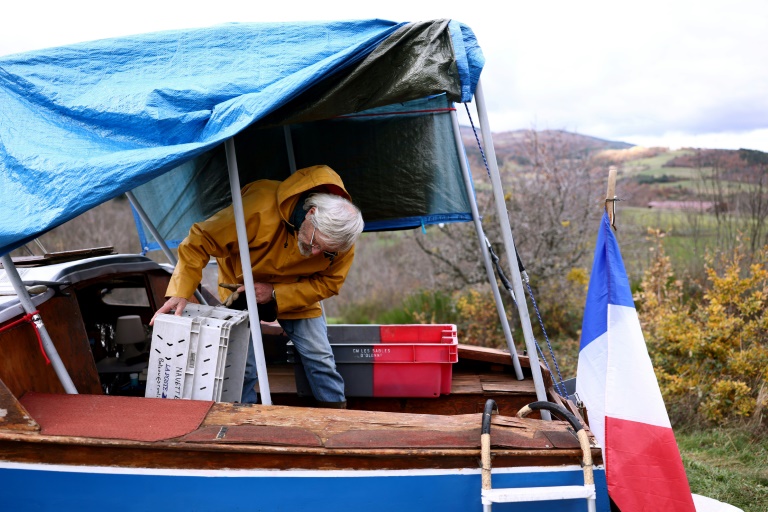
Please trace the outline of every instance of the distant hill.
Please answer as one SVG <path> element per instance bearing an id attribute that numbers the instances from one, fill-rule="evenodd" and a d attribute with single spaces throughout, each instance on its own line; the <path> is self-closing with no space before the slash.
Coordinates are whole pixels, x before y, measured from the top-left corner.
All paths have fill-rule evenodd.
<path id="1" fill-rule="evenodd" d="M 513 160 L 519 163 L 526 163 L 526 156 L 525 146 L 528 140 L 535 135 L 540 143 L 547 144 L 557 144 L 577 153 L 611 150 L 626 150 L 634 147 L 634 145 L 619 141 L 611 141 L 562 130 L 543 130 L 535 132 L 531 130 L 514 130 L 516 131 L 497 132 L 493 133 L 494 148 L 500 162 Z M 463 126 L 459 128 L 470 160 L 473 164 L 480 161 L 480 154 L 475 137 L 471 127 Z"/>
<path id="2" fill-rule="evenodd" d="M 501 167 L 508 163 L 515 165 L 529 165 L 526 147 L 535 136 L 539 144 L 551 145 L 556 153 L 562 155 L 581 155 L 591 152 L 595 158 L 594 163 L 600 167 L 618 166 L 618 178 L 622 191 L 622 196 L 628 205 L 647 207 L 652 201 L 701 201 L 698 180 L 703 176 L 715 175 L 724 183 L 731 184 L 725 195 L 733 193 L 745 184 L 760 184 L 768 171 L 768 154 L 757 151 L 686 148 L 673 150 L 663 147 L 642 147 L 619 141 L 612 141 L 561 130 L 517 130 L 493 133 L 494 148 Z M 484 172 L 484 165 L 471 127 L 462 126 L 461 133 L 473 172 Z"/>
<path id="3" fill-rule="evenodd" d="M 585 150 L 628 149 L 635 145 L 626 142 L 606 140 L 586 135 L 560 130 L 542 130 L 535 132 L 541 142 L 548 142 L 558 138 L 561 142 L 567 143 L 576 149 Z M 532 135 L 533 130 L 518 130 L 493 133 L 494 145 L 497 152 L 501 149 L 512 149 L 519 148 Z M 460 130 L 466 146 L 470 143 L 476 147 L 474 135 L 471 127 L 461 125 Z"/>

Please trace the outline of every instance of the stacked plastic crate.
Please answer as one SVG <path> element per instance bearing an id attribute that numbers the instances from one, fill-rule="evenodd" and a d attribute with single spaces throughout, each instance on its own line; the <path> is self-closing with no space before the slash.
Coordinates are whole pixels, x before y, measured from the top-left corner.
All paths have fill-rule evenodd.
<path id="1" fill-rule="evenodd" d="M 187 304 L 182 316 L 162 315 L 156 318 L 154 324 L 145 397 L 210 400 L 220 402 L 236 402 L 241 399 L 246 357 L 250 332 L 247 312 L 194 304 Z"/>
<path id="2" fill-rule="evenodd" d="M 346 397 L 433 397 L 450 393 L 453 364 L 458 361 L 458 346 L 456 326 L 451 324 L 405 324 L 401 325 L 328 325 L 328 335 L 335 358 L 337 369 L 344 379 Z M 300 394 L 311 395 L 299 355 L 295 354 L 297 388 Z"/>

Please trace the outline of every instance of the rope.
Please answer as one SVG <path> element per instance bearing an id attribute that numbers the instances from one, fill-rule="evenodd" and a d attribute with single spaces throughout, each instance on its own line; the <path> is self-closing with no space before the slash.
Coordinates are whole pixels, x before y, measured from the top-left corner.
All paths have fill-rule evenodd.
<path id="1" fill-rule="evenodd" d="M 526 280 L 527 289 L 537 315 L 541 329 L 546 341 L 550 354 L 551 358 L 556 369 L 559 382 L 555 381 L 555 387 L 560 395 L 570 399 L 570 397 L 565 386 L 554 352 L 544 326 L 544 324 L 531 287 L 528 281 Z M 544 360 L 548 370 L 549 370 L 549 366 L 547 364 L 546 357 L 543 353 L 537 342 L 536 345 Z"/>
<path id="2" fill-rule="evenodd" d="M 23 323 L 29 323 L 33 326 L 39 345 L 42 354 L 46 362 L 46 365 L 50 365 L 50 361 L 45 351 L 40 333 L 36 323 L 39 318 L 39 311 L 34 311 L 25 315 L 19 319 L 0 328 L 0 333 L 11 329 Z"/>
<path id="3" fill-rule="evenodd" d="M 550 341 L 546 332 L 541 314 L 537 304 L 531 287 L 526 276 L 524 280 L 542 331 L 546 340 L 550 355 L 556 369 L 559 381 L 554 382 L 558 394 L 570 398 L 566 388 Z M 515 307 L 517 307 L 517 302 L 509 281 L 499 263 L 499 259 L 486 237 L 486 243 L 495 267 L 501 281 L 504 286 L 511 294 Z M 546 356 L 535 337 L 534 342 L 547 370 L 552 374 Z"/>
<path id="4" fill-rule="evenodd" d="M 560 395 L 570 399 L 570 395 L 568 394 L 550 341 L 545 329 L 542 317 L 526 275 L 524 280 L 541 328 L 542 332 L 544 336 L 553 362 L 557 372 L 557 376 L 559 380 L 554 382 L 556 390 Z M 486 237 L 485 241 L 497 272 L 504 287 L 510 292 L 513 302 L 517 309 L 517 302 L 510 283 L 503 270 L 499 262 L 499 258 L 495 253 L 490 243 Z M 489 165 L 470 112 L 468 105 L 464 103 L 471 126 L 489 178 L 491 178 Z M 537 350 L 541 357 L 547 370 L 552 375 L 546 356 L 534 336 L 533 340 Z M 517 262 L 522 274 L 525 275 L 525 271 L 519 256 L 515 248 Z"/>
<path id="5" fill-rule="evenodd" d="M 491 179 L 490 171 L 486 156 L 481 143 L 478 136 L 476 127 L 475 126 L 467 103 L 464 104 L 474 135 L 485 166 L 488 177 Z"/>

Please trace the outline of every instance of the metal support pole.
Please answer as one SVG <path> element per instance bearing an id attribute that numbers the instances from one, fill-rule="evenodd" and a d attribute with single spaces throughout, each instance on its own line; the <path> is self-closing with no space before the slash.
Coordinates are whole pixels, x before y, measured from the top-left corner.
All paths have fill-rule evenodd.
<path id="1" fill-rule="evenodd" d="M 67 394 L 78 394 L 74 384 L 69 375 L 55 347 L 39 314 L 35 314 L 32 319 L 41 337 L 43 348 L 55 371 L 64 389 Z M 2 256 L 2 263 L 7 275 L 13 286 L 19 300 L 24 310 L 28 314 L 33 314 L 36 310 L 9 253 Z"/>
<path id="2" fill-rule="evenodd" d="M 514 292 L 517 298 L 517 304 L 536 392 L 539 401 L 547 401 L 547 397 L 533 333 L 520 271 L 516 259 L 516 253 L 509 219 L 501 183 L 500 175 L 488 120 L 481 80 L 479 79 L 475 93 L 475 103 L 481 127 L 481 132 L 490 171 L 493 193 L 501 230 Z M 542 409 L 541 414 L 543 419 L 549 420 L 551 417 L 548 411 Z"/>
<path id="3" fill-rule="evenodd" d="M 47 254 L 48 252 L 39 239 L 40 238 L 35 238 L 34 241 L 36 245 L 40 248 L 43 253 L 43 254 Z"/>
<path id="4" fill-rule="evenodd" d="M 131 191 L 127 191 L 126 196 L 144 224 L 158 243 L 162 251 L 170 263 L 175 267 L 177 263 L 177 259 L 164 240 L 152 222 L 139 202 Z M 200 304 L 207 305 L 207 303 L 203 297 L 199 290 L 195 290 L 195 296 L 200 303 Z"/>
<path id="5" fill-rule="evenodd" d="M 261 400 L 263 405 L 272 405 L 263 345 L 252 272 L 248 271 L 251 267 L 250 254 L 246 229 L 240 183 L 235 149 L 234 138 L 232 137 L 225 141 L 225 146 L 229 175 L 238 243 L 243 273 L 243 277 L 249 315 L 252 343 L 254 349 Z"/>
<path id="6" fill-rule="evenodd" d="M 296 172 L 297 168 L 292 140 L 291 130 L 289 124 L 283 127 L 289 163 L 290 173 L 292 174 Z"/>
<path id="7" fill-rule="evenodd" d="M 515 374 L 518 380 L 524 379 L 518 356 L 506 316 L 506 313 L 493 269 L 488 248 L 485 242 L 486 238 L 482 226 L 473 187 L 471 174 L 466 159 L 463 145 L 461 138 L 457 114 L 454 109 L 451 114 L 455 142 L 464 180 L 466 192 L 470 203 L 472 216 L 486 271 L 493 294 L 498 314 L 507 344 L 511 354 Z"/>

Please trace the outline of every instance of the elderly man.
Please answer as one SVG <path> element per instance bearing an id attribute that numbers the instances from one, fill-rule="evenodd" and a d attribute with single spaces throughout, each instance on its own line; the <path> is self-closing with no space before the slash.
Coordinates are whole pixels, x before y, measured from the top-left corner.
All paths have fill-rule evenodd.
<path id="1" fill-rule="evenodd" d="M 257 303 L 261 306 L 271 306 L 276 312 L 277 320 L 300 354 L 313 395 L 320 406 L 346 408 L 343 379 L 337 371 L 319 301 L 339 293 L 354 258 L 354 245 L 364 226 L 360 210 L 352 204 L 340 178 L 331 168 L 320 165 L 299 170 L 284 181 L 262 180 L 246 185 L 242 191 L 251 267 Z M 217 259 L 219 271 L 218 284 L 243 283 L 242 271 L 232 205 L 203 222 L 193 225 L 188 236 L 178 247 L 178 261 L 166 293 L 169 298 L 155 315 L 174 311 L 179 316 L 202 279 L 202 271 L 211 256 Z M 255 360 L 250 343 L 242 401 L 247 404 L 257 402 Z M 229 292 L 221 287 L 220 295 L 223 301 Z"/>

